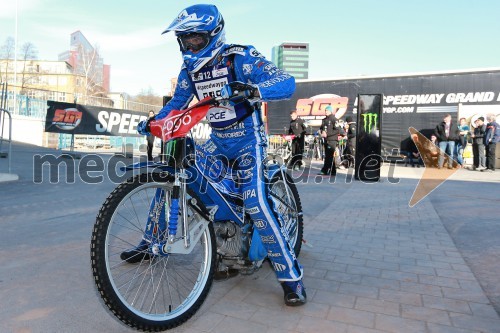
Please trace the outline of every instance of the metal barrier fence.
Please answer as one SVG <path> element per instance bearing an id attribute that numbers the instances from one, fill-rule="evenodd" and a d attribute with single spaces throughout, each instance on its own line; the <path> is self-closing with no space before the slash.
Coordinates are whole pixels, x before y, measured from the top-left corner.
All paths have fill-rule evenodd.
<path id="1" fill-rule="evenodd" d="M 55 100 L 71 103 L 75 101 L 73 94 L 30 88 L 25 95 L 17 93 L 18 87 L 13 86 L 6 83 L 1 83 L 0 107 L 9 113 L 10 117 L 22 116 L 37 120 L 44 122 L 46 117 L 48 100 Z M 137 111 L 146 113 L 150 110 L 159 110 L 163 106 L 135 102 L 125 99 L 115 100 L 108 98 L 88 96 L 78 97 L 78 103 L 91 106 L 98 106 Z M 139 148 L 145 141 L 143 138 L 133 137 L 128 138 L 124 137 L 111 137 L 101 136 L 97 138 L 94 136 L 78 135 L 74 138 L 85 148 L 117 148 L 121 149 L 123 144 L 132 144 L 135 148 Z M 72 134 L 60 134 L 53 134 L 58 136 L 56 140 L 59 149 L 67 149 L 71 147 Z M 0 117 L 0 128 L 2 125 Z"/>
<path id="2" fill-rule="evenodd" d="M 267 151 L 269 155 L 282 157 L 285 160 L 290 157 L 291 153 L 291 146 L 284 137 L 284 135 L 268 135 L 268 146 Z M 322 140 L 318 136 L 310 135 L 306 135 L 305 140 L 303 155 L 303 159 L 310 159 L 321 160 L 324 158 L 323 153 L 323 144 Z"/>
<path id="3" fill-rule="evenodd" d="M 162 105 L 155 105 L 136 102 L 122 98 L 114 99 L 105 97 L 85 96 L 77 96 L 72 93 L 64 93 L 46 90 L 30 88 L 24 95 L 17 92 L 18 87 L 2 83 L 2 107 L 7 110 L 13 115 L 21 115 L 41 119 L 45 119 L 47 107 L 47 101 L 51 100 L 70 103 L 76 102 L 80 104 L 92 106 L 98 106 L 142 112 L 147 112 L 150 110 L 158 110 L 162 108 Z"/>
<path id="4" fill-rule="evenodd" d="M 287 141 L 285 139 L 282 135 L 269 135 L 268 138 L 268 146 L 267 148 L 268 154 L 273 154 L 281 147 L 286 144 Z"/>
<path id="5" fill-rule="evenodd" d="M 8 173 L 12 172 L 11 171 L 11 159 L 12 127 L 12 117 L 9 111 L 6 110 L 2 108 L 0 108 L 0 157 L 3 158 L 7 158 L 8 169 Z M 5 115 L 8 115 L 9 119 L 8 125 L 9 127 L 9 135 L 8 139 L 4 139 L 5 117 Z M 4 141 L 8 142 L 8 148 L 7 152 L 3 152 L 3 143 Z"/>
<path id="6" fill-rule="evenodd" d="M 0 108 L 5 109 L 6 109 L 7 91 L 7 83 L 3 82 L 1 82 L 0 85 L 1 89 L 0 100 Z"/>

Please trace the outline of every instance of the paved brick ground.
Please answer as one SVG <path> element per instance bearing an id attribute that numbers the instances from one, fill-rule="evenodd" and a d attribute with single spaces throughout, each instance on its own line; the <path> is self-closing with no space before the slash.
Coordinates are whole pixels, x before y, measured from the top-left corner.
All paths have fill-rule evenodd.
<path id="1" fill-rule="evenodd" d="M 291 308 L 283 306 L 282 291 L 268 263 L 254 275 L 238 277 L 215 284 L 206 302 L 193 319 L 171 332 L 346 332 L 500 332 L 500 319 L 467 262 L 448 232 L 432 198 L 427 198 L 411 209 L 408 205 L 421 169 L 397 168 L 396 176 L 404 176 L 398 184 L 393 184 L 386 179 L 381 183 L 369 184 L 358 182 L 345 183 L 345 176 L 341 175 L 335 184 L 314 184 L 314 178 L 298 187 L 304 203 L 306 225 L 305 238 L 312 247 L 303 246 L 300 260 L 305 270 L 305 280 L 309 301 L 305 307 Z M 102 202 L 115 185 L 108 182 L 92 185 L 80 183 L 35 184 L 30 180 L 32 151 L 26 150 L 15 156 L 16 173 L 21 176 L 18 182 L 0 184 L 0 328 L 0 332 L 132 332 L 109 315 L 100 302 L 91 277 L 89 259 L 89 240 L 95 216 Z M 456 196 L 457 189 L 466 190 L 482 182 L 493 180 L 488 175 L 461 170 L 452 178 L 473 180 L 436 191 L 437 195 L 453 197 L 456 206 L 468 203 L 474 196 Z M 500 195 L 499 179 L 483 184 L 489 195 L 480 202 L 497 208 Z M 499 260 L 490 260 L 486 271 L 499 271 Z M 474 224 L 469 224 L 469 230 L 474 233 Z"/>
<path id="2" fill-rule="evenodd" d="M 328 207 L 307 223 L 305 238 L 313 247 L 304 247 L 300 258 L 305 270 L 305 279 L 309 300 L 306 306 L 299 308 L 288 308 L 282 305 L 281 292 L 268 265 L 257 274 L 216 284 L 212 295 L 196 318 L 183 327 L 182 332 L 415 332 L 500 332 L 500 319 L 448 234 L 430 201 L 424 200 L 413 208 L 409 208 L 408 201 L 414 189 L 414 184 L 393 184 L 386 182 L 374 184 L 336 184 L 331 186 L 348 186 L 347 190 Z"/>

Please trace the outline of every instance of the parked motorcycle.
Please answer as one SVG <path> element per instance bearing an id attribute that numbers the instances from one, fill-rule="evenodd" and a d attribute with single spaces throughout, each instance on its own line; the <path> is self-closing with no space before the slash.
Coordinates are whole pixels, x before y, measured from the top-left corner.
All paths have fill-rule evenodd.
<path id="1" fill-rule="evenodd" d="M 104 303 L 114 316 L 131 327 L 143 331 L 161 331 L 179 326 L 193 316 L 206 299 L 216 274 L 238 270 L 242 274 L 251 274 L 260 268 L 268 255 L 243 204 L 243 197 L 238 185 L 238 172 L 230 165 L 225 166 L 226 172 L 218 178 L 207 176 L 207 172 L 195 161 L 197 146 L 188 133 L 203 118 L 211 107 L 224 107 L 227 99 L 207 97 L 188 109 L 172 111 L 166 118 L 151 121 L 149 125 L 152 134 L 162 139 L 164 143 L 166 156 L 159 162 L 142 162 L 129 165 L 126 170 L 147 168 L 147 172 L 130 178 L 116 187 L 103 204 L 99 212 L 93 229 L 91 243 L 91 266 L 97 289 Z M 267 198 L 287 240 L 298 257 L 303 239 L 303 221 L 301 204 L 297 188 L 283 165 L 270 162 L 265 164 L 264 181 L 267 185 Z M 135 255 L 122 259 L 122 252 L 137 249 Z"/>

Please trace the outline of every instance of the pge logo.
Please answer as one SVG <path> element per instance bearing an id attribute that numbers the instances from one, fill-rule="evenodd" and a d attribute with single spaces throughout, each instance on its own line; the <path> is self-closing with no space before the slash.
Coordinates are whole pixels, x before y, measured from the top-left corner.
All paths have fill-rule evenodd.
<path id="1" fill-rule="evenodd" d="M 56 109 L 54 115 L 52 122 L 52 125 L 54 125 L 58 128 L 64 130 L 72 130 L 76 128 L 80 124 L 82 117 L 83 113 L 79 111 L 75 108 L 68 108 L 66 109 Z"/>

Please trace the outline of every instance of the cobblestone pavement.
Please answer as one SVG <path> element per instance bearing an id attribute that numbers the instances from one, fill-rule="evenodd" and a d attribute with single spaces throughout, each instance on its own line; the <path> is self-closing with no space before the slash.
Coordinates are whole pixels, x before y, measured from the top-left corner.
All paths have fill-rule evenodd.
<path id="1" fill-rule="evenodd" d="M 474 224 L 469 222 L 484 210 L 475 210 L 470 201 L 478 200 L 485 207 L 497 207 L 500 196 L 500 180 L 461 170 L 428 197 L 411 209 L 408 204 L 421 170 L 397 167 L 395 176 L 401 178 L 397 184 L 385 177 L 378 183 L 346 182 L 345 173 L 340 174 L 334 184 L 312 177 L 298 186 L 302 198 L 305 217 L 305 238 L 310 246 L 303 246 L 299 261 L 304 267 L 308 301 L 305 306 L 294 308 L 284 307 L 282 291 L 267 262 L 257 273 L 215 283 L 204 305 L 192 319 L 172 332 L 460 332 L 500 332 L 500 318 L 493 306 L 499 284 L 498 229 L 492 227 L 498 218 L 490 220 L 489 236 L 474 232 Z M 73 184 L 34 184 L 23 171 L 18 182 L 0 183 L 0 332 L 133 332 L 112 318 L 103 307 L 95 291 L 90 271 L 89 248 L 91 229 L 100 205 L 115 185 L 109 182 L 91 185 L 77 181 Z M 467 234 L 481 244 L 479 252 L 469 245 Z M 461 222 L 451 218 L 461 208 Z"/>

